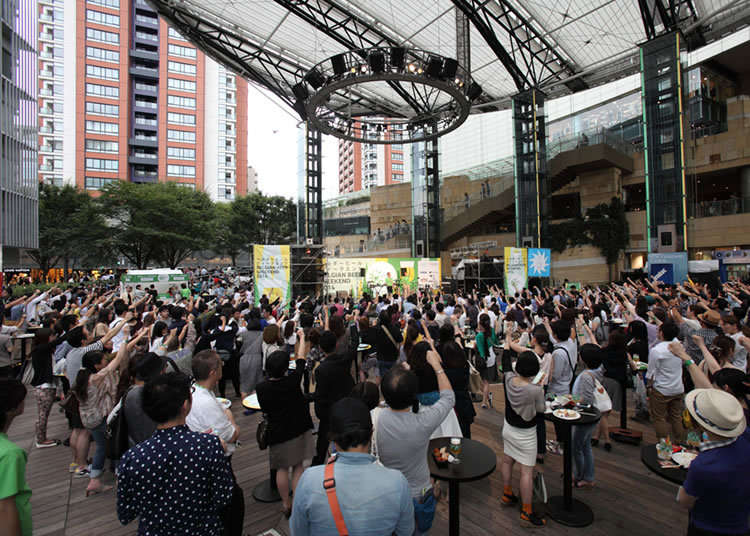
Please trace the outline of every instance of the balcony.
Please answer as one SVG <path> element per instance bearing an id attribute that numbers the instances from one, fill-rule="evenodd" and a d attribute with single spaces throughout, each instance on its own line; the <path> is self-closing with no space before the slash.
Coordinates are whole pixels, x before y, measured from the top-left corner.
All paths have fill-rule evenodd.
<path id="1" fill-rule="evenodd" d="M 144 26 L 150 28 L 158 29 L 159 22 L 158 18 L 154 17 L 136 14 L 135 19 L 135 26 Z"/>
<path id="2" fill-rule="evenodd" d="M 156 166 L 158 159 L 156 154 L 144 153 L 136 153 L 129 156 L 128 159 L 128 163 L 133 165 Z"/>
<path id="3" fill-rule="evenodd" d="M 39 71 L 39 78 L 42 79 L 54 79 L 54 71 L 49 69 L 43 69 Z"/>
<path id="4" fill-rule="evenodd" d="M 52 134 L 55 132 L 53 127 L 39 127 L 38 132 L 44 134 Z"/>
<path id="5" fill-rule="evenodd" d="M 154 42 L 158 42 L 158 35 L 147 32 L 136 31 L 135 34 L 135 39 L 137 40 L 141 40 Z"/>
<path id="6" fill-rule="evenodd" d="M 158 147 L 158 140 L 157 136 L 147 136 L 137 135 L 129 138 L 129 145 L 133 146 L 148 147 L 153 148 Z"/>
<path id="7" fill-rule="evenodd" d="M 131 58 L 143 60 L 148 61 L 158 62 L 159 58 L 158 52 L 146 50 L 138 49 L 131 48 L 129 54 Z"/>
<path id="8" fill-rule="evenodd" d="M 40 96 L 49 97 L 54 96 L 54 92 L 52 90 L 44 88 L 43 88 L 39 90 L 39 94 Z"/>
<path id="9" fill-rule="evenodd" d="M 158 80 L 159 76 L 158 72 L 158 68 L 154 68 L 138 66 L 131 66 L 129 69 L 129 73 L 133 76 Z"/>
<path id="10" fill-rule="evenodd" d="M 39 57 L 43 59 L 53 59 L 54 57 L 52 53 L 46 51 L 43 51 L 39 52 Z"/>
<path id="11" fill-rule="evenodd" d="M 723 216 L 738 214 L 750 213 L 750 198 L 733 197 L 725 200 L 716 200 L 697 202 L 689 206 L 688 210 L 691 215 L 696 218 Z"/>
<path id="12" fill-rule="evenodd" d="M 54 23 L 54 16 L 52 16 L 45 14 L 40 14 L 39 17 L 39 21 L 43 22 Z"/>

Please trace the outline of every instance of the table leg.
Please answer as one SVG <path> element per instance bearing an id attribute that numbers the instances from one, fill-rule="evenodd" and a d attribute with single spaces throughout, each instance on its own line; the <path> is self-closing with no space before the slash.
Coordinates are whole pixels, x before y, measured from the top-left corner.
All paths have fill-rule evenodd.
<path id="1" fill-rule="evenodd" d="M 563 482 L 563 496 L 550 497 L 547 506 L 547 515 L 555 521 L 563 525 L 575 527 L 584 527 L 590 525 L 593 521 L 594 517 L 593 512 L 585 503 L 572 497 L 572 426 L 566 423 L 564 426 L 563 437 L 563 442 L 564 456 L 563 461 L 564 465 Z"/>
<path id="2" fill-rule="evenodd" d="M 459 482 L 451 480 L 449 484 L 449 536 L 459 536 L 460 532 L 460 518 L 459 507 L 460 503 L 459 486 Z"/>
<path id="3" fill-rule="evenodd" d="M 564 461 L 563 491 L 564 505 L 566 510 L 570 510 L 572 502 L 572 426 L 568 424 L 564 426 L 563 449 Z"/>
<path id="4" fill-rule="evenodd" d="M 627 430 L 627 382 L 621 382 L 621 405 L 620 422 L 620 426 L 623 430 Z"/>
<path id="5" fill-rule="evenodd" d="M 259 502 L 268 503 L 279 502 L 281 499 L 276 484 L 276 470 L 270 470 L 270 478 L 255 486 L 252 493 L 254 499 Z"/>

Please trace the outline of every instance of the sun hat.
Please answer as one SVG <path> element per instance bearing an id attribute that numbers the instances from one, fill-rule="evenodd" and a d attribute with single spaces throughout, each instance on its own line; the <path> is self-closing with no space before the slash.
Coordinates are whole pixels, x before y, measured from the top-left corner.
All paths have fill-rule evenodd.
<path id="1" fill-rule="evenodd" d="M 722 437 L 733 438 L 742 434 L 746 428 L 746 422 L 742 407 L 736 398 L 731 394 L 719 389 L 695 389 L 687 394 L 685 398 L 685 404 L 692 418 L 706 430 Z"/>
<path id="2" fill-rule="evenodd" d="M 719 313 L 713 310 L 709 310 L 701 314 L 697 317 L 706 324 L 716 328 L 720 324 L 721 317 Z"/>

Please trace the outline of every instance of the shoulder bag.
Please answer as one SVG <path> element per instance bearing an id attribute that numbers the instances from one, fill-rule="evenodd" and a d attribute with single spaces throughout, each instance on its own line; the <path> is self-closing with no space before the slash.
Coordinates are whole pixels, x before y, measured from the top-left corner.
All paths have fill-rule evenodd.
<path id="1" fill-rule="evenodd" d="M 613 410 L 612 409 L 612 402 L 607 392 L 597 378 L 591 373 L 589 373 L 594 381 L 594 399 L 593 404 L 601 413 Z"/>
<path id="2" fill-rule="evenodd" d="M 386 334 L 388 338 L 394 346 L 396 350 L 399 350 L 400 346 L 399 345 L 395 340 L 390 332 L 386 327 L 381 324 L 382 329 Z"/>
<path id="3" fill-rule="evenodd" d="M 261 421 L 258 424 L 256 431 L 256 439 L 260 450 L 265 450 L 268 446 L 268 425 L 267 416 L 263 412 Z"/>
<path id="4" fill-rule="evenodd" d="M 339 536 L 348 536 L 349 533 L 339 504 L 335 488 L 336 488 L 336 484 L 334 476 L 334 471 L 335 459 L 328 463 L 325 468 L 323 484 L 334 521 Z"/>
<path id="5" fill-rule="evenodd" d="M 555 346 L 553 350 L 562 349 L 565 353 L 567 357 L 568 362 L 572 372 L 572 376 L 569 385 L 569 392 L 572 393 L 573 387 L 577 376 L 575 372 L 575 368 L 571 360 L 569 353 L 565 347 L 561 346 Z"/>

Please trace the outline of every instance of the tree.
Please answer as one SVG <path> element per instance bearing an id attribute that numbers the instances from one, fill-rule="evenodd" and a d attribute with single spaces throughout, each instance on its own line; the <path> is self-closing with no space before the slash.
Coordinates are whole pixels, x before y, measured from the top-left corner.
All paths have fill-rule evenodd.
<path id="1" fill-rule="evenodd" d="M 103 210 L 109 217 L 109 225 L 114 248 L 139 268 L 144 270 L 152 260 L 165 264 L 171 268 L 175 268 L 194 251 L 209 247 L 215 235 L 214 207 L 207 194 L 171 183 L 138 184 L 119 181 L 107 186 L 99 200 Z"/>
<path id="2" fill-rule="evenodd" d="M 266 196 L 261 193 L 254 193 L 236 199 L 232 204 L 232 214 L 235 232 L 245 236 L 247 245 L 256 244 L 280 244 L 294 242 L 296 233 L 296 205 L 292 200 L 279 196 Z"/>
<path id="3" fill-rule="evenodd" d="M 234 212 L 235 203 L 218 203 L 215 205 L 216 213 L 216 244 L 215 249 L 220 253 L 230 256 L 232 260 L 232 265 L 236 267 L 237 261 L 237 257 L 242 251 L 247 249 L 249 244 L 246 232 L 243 232 L 243 224 Z"/>
<path id="4" fill-rule="evenodd" d="M 70 258 L 91 259 L 101 256 L 107 248 L 106 226 L 103 218 L 92 198 L 84 192 L 80 192 L 71 186 L 59 187 L 47 184 L 39 184 L 39 249 L 28 252 L 32 259 L 38 264 L 41 271 L 46 272 L 63 260 L 67 270 Z"/>

